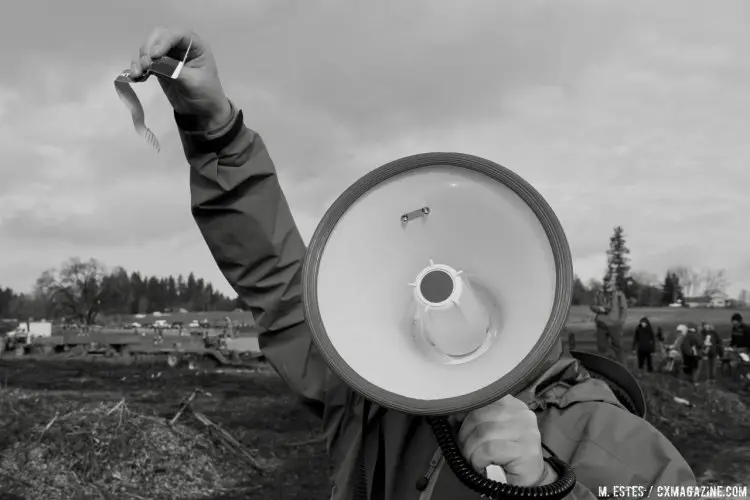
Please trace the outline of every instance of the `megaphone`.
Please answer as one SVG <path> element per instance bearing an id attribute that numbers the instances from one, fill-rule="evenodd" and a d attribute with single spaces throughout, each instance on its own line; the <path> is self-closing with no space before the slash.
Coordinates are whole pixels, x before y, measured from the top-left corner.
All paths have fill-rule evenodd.
<path id="1" fill-rule="evenodd" d="M 521 390 L 540 375 L 566 321 L 572 297 L 573 273 L 571 253 L 562 226 L 547 202 L 531 185 L 509 169 L 477 156 L 453 153 L 427 153 L 402 158 L 371 171 L 353 184 L 329 207 L 310 241 L 303 268 L 303 295 L 307 320 L 314 343 L 333 372 L 365 398 L 385 408 L 428 418 L 449 467 L 466 486 L 490 498 L 528 496 L 562 499 L 576 485 L 572 468 L 554 456 L 548 460 L 559 476 L 553 485 L 525 488 L 510 486 L 472 468 L 460 453 L 446 416 L 476 409 Z"/>

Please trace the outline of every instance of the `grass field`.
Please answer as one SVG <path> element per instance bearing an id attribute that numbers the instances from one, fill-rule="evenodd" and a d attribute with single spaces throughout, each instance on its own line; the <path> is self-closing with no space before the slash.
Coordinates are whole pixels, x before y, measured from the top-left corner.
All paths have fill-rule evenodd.
<path id="1" fill-rule="evenodd" d="M 297 401 L 272 371 L 211 373 L 164 369 L 163 365 L 133 365 L 80 361 L 0 360 L 0 500 L 170 499 L 193 500 L 263 499 L 324 500 L 330 497 L 325 447 L 318 437 L 319 423 Z M 687 459 L 702 483 L 750 485 L 750 471 L 747 466 L 750 455 L 750 421 L 747 417 L 750 395 L 729 383 L 696 388 L 667 375 L 638 374 L 648 398 L 649 420 L 670 438 Z M 177 414 L 181 400 L 198 387 L 205 391 L 192 401 L 198 417 L 186 411 L 171 428 L 165 423 Z M 579 329 L 576 340 L 584 346 L 594 346 L 591 329 Z M 667 326 L 687 319 L 669 312 L 663 316 L 650 315 Z M 212 422 L 235 438 L 239 446 L 228 444 L 207 422 Z M 585 312 L 575 310 L 570 325 L 585 325 Z M 675 396 L 685 398 L 695 406 L 686 406 L 674 401 Z M 268 469 L 262 472 L 252 469 L 256 461 Z M 642 314 L 632 310 L 636 322 Z"/>

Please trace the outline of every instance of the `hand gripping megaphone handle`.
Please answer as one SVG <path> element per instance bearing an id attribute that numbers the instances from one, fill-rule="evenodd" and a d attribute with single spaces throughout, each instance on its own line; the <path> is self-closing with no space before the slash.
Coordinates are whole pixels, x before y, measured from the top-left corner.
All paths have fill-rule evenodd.
<path id="1" fill-rule="evenodd" d="M 448 465 L 456 476 L 464 485 L 487 498 L 493 500 L 527 498 L 550 500 L 561 500 L 572 491 L 576 483 L 576 476 L 570 466 L 557 457 L 553 455 L 545 459 L 557 474 L 557 479 L 552 483 L 548 485 L 529 487 L 514 486 L 493 479 L 488 476 L 499 477 L 499 470 L 505 475 L 501 468 L 492 467 L 488 468 L 486 476 L 476 471 L 461 453 L 451 426 L 447 418 L 443 417 L 429 417 L 427 418 Z"/>

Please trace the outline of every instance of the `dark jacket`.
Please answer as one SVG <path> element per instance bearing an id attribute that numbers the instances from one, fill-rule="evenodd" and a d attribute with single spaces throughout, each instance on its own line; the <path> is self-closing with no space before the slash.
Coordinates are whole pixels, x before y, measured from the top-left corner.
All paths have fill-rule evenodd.
<path id="1" fill-rule="evenodd" d="M 744 322 L 740 322 L 740 323 L 732 326 L 731 336 L 730 343 L 730 347 L 737 348 L 750 348 L 750 329 Z"/>
<path id="2" fill-rule="evenodd" d="M 703 343 L 702 350 L 709 358 L 713 358 L 723 355 L 723 343 L 721 338 L 715 330 L 706 330 L 703 335 Z"/>
<path id="3" fill-rule="evenodd" d="M 702 347 L 702 340 L 699 333 L 694 330 L 690 330 L 685 336 L 681 344 L 681 352 L 684 357 L 695 356 L 700 356 Z"/>
<path id="4" fill-rule="evenodd" d="M 261 333 L 259 341 L 262 352 L 287 384 L 322 421 L 333 469 L 331 500 L 341 500 L 353 498 L 352 479 L 356 459 L 362 449 L 369 484 L 376 482 L 385 490 L 384 500 L 472 500 L 480 497 L 463 486 L 441 458 L 435 437 L 425 419 L 372 405 L 366 416 L 364 399 L 330 371 L 313 343 L 305 319 L 302 297 L 302 264 L 306 249 L 296 226 L 264 142 L 256 133 L 242 126 L 238 135 L 226 144 L 197 146 L 201 141 L 221 135 L 187 131 L 183 122 L 180 134 L 189 164 L 193 215 L 218 266 L 253 315 Z M 542 439 L 560 458 L 571 464 L 579 479 L 570 499 L 595 500 L 600 485 L 696 485 L 696 479 L 688 465 L 672 443 L 648 422 L 624 409 L 606 384 L 591 378 L 575 359 L 562 355 L 560 348 L 540 378 L 516 396 L 536 412 Z M 430 477 L 429 495 L 416 490 L 415 483 L 430 470 L 434 470 Z M 376 462 L 384 476 L 373 480 Z M 429 467 L 434 459 L 439 466 Z"/>
<path id="5" fill-rule="evenodd" d="M 640 321 L 634 332 L 633 339 L 632 349 L 644 352 L 653 353 L 655 349 L 655 342 L 656 340 L 653 328 L 648 319 L 644 317 Z M 645 322 L 647 326 L 641 326 Z"/>

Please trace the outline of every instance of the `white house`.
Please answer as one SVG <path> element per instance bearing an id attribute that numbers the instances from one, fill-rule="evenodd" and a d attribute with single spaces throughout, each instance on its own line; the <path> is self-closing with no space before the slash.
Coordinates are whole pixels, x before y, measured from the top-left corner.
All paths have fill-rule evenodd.
<path id="1" fill-rule="evenodd" d="M 729 306 L 727 302 L 729 298 L 726 294 L 720 293 L 715 293 L 710 296 L 710 301 L 707 307 L 714 308 L 725 308 Z"/>
<path id="2" fill-rule="evenodd" d="M 728 302 L 729 298 L 725 293 L 717 292 L 706 296 L 685 298 L 686 305 L 693 308 L 724 308 L 728 307 Z"/>

